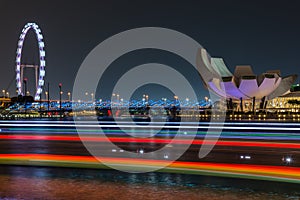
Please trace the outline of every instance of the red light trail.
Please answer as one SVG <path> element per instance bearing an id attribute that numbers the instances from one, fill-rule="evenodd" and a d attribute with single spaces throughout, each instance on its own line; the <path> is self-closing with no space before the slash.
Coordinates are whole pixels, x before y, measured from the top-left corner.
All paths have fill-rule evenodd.
<path id="1" fill-rule="evenodd" d="M 101 142 L 105 142 L 109 141 L 117 143 L 152 143 L 171 144 L 169 143 L 176 144 L 183 144 L 202 145 L 204 141 L 201 139 L 195 139 L 191 142 L 190 140 L 184 139 L 177 139 L 171 140 L 173 139 L 153 138 L 136 138 L 114 137 L 110 137 L 109 139 L 104 137 L 92 137 L 64 136 L 40 135 L 0 135 L 0 139 L 5 140 L 33 140 L 56 141 L 81 141 Z M 215 144 L 218 146 L 223 146 L 246 147 L 251 147 L 274 148 L 296 149 L 300 149 L 300 143 L 292 143 L 274 142 L 252 141 L 231 141 L 227 140 L 227 141 L 220 140 Z M 208 141 L 204 144 L 210 144 Z"/>

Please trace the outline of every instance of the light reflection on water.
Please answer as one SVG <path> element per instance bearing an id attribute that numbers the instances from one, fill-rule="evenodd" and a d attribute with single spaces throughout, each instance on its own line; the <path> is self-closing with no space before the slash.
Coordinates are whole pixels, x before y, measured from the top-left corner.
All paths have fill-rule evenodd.
<path id="1" fill-rule="evenodd" d="M 214 200 L 255 199 L 259 200 L 272 199 L 300 199 L 300 194 L 296 192 L 300 190 L 300 186 L 292 184 L 287 184 L 268 182 L 254 181 L 234 179 L 216 178 L 201 176 L 161 173 L 131 174 L 109 170 L 89 170 L 65 168 L 65 169 L 58 168 L 2 166 L 0 168 L 0 199 L 91 199 L 126 200 L 133 199 L 137 200 L 141 199 L 145 200 L 149 199 L 192 200 L 205 199 Z"/>

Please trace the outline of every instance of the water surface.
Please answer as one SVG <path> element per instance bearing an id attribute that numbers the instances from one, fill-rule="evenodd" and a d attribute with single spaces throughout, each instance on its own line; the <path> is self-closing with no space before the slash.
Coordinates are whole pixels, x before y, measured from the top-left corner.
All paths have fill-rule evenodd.
<path id="1" fill-rule="evenodd" d="M 256 181 L 239 179 L 219 178 L 214 177 L 176 174 L 162 173 L 151 173 L 133 174 L 120 172 L 112 170 L 97 170 L 83 169 L 61 168 L 35 167 L 9 166 L 0 166 L 0 199 L 89 199 L 126 200 L 133 199 L 137 200 L 141 199 L 145 200 L 149 199 L 192 200 L 204 199 L 215 200 L 230 200 L 253 199 L 258 200 L 275 199 L 300 199 L 300 186 L 296 184 L 291 184 L 261 181 Z"/>

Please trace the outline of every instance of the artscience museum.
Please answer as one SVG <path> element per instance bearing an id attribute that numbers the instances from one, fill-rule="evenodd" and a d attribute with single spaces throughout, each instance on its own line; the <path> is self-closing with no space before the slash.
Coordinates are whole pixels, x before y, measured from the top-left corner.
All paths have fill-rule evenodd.
<path id="1" fill-rule="evenodd" d="M 226 99 L 228 109 L 232 109 L 240 111 L 246 111 L 255 110 L 256 108 L 265 109 L 267 105 L 267 100 L 271 100 L 289 93 L 292 85 L 295 81 L 298 75 L 289 75 L 282 78 L 280 70 L 270 70 L 258 75 L 253 72 L 251 66 L 245 65 L 236 66 L 233 74 L 226 66 L 222 58 L 215 58 L 209 56 L 205 49 L 200 49 L 197 58 L 197 66 L 206 87 L 219 96 Z"/>

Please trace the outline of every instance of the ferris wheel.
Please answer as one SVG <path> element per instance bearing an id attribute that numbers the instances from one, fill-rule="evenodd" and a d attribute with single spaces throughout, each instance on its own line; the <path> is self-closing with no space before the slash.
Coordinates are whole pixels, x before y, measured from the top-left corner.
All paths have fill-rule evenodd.
<path id="1" fill-rule="evenodd" d="M 22 93 L 23 83 L 23 74 L 24 68 L 30 67 L 35 69 L 36 92 L 34 98 L 36 100 L 40 100 L 40 96 L 42 92 L 43 84 L 44 86 L 45 66 L 46 62 L 45 61 L 45 54 L 43 38 L 41 31 L 37 24 L 33 23 L 27 23 L 24 27 L 21 34 L 19 38 L 18 45 L 16 53 L 16 83 L 18 95 L 26 95 L 27 91 L 23 92 Z M 22 51 L 23 45 L 26 35 L 30 29 L 33 29 L 36 35 L 37 41 L 38 41 L 39 53 L 39 66 L 37 65 L 23 65 L 21 62 Z"/>

